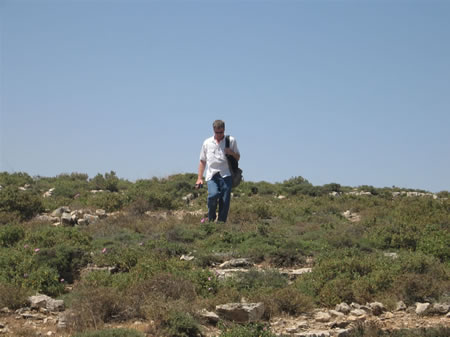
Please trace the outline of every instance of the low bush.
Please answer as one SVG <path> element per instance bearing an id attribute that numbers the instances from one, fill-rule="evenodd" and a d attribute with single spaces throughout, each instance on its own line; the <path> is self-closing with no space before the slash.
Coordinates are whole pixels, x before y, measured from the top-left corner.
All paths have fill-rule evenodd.
<path id="1" fill-rule="evenodd" d="M 25 191 L 19 190 L 14 186 L 8 186 L 0 189 L 0 213 L 2 213 L 9 217 L 10 219 L 16 217 L 21 220 L 28 220 L 43 211 L 43 205 L 41 200 L 39 196 L 34 193 L 30 191 Z"/>
<path id="2" fill-rule="evenodd" d="M 101 328 L 105 323 L 114 321 L 127 319 L 133 316 L 132 311 L 129 306 L 127 298 L 124 297 L 122 293 L 115 288 L 111 287 L 85 287 L 81 286 L 74 289 L 71 295 L 71 308 L 73 313 L 68 320 L 68 325 L 76 331 L 82 331 L 94 328 L 97 329 Z"/>
<path id="3" fill-rule="evenodd" d="M 221 328 L 222 331 L 219 337 L 275 337 L 276 335 L 271 332 L 268 326 L 260 323 L 253 324 L 241 325 L 235 325 L 227 326 L 223 325 Z"/>
<path id="4" fill-rule="evenodd" d="M 314 306 L 314 299 L 311 297 L 301 293 L 299 290 L 292 286 L 288 286 L 283 288 L 277 289 L 274 291 L 269 291 L 263 294 L 257 294 L 255 301 L 262 302 L 265 304 L 265 317 L 269 319 L 276 316 L 287 314 L 287 315 L 298 316 L 299 314 L 309 312 Z"/>
<path id="5" fill-rule="evenodd" d="M 168 316 L 164 323 L 163 322 L 162 330 L 165 336 L 170 337 L 198 337 L 202 336 L 199 325 L 191 314 L 177 310 L 169 312 Z"/>
<path id="6" fill-rule="evenodd" d="M 27 302 L 27 299 L 30 294 L 28 290 L 22 287 L 16 285 L 5 283 L 0 282 L 0 307 L 2 308 L 6 307 L 13 310 L 26 306 Z"/>
<path id="7" fill-rule="evenodd" d="M 237 273 L 236 278 L 230 279 L 227 283 L 228 286 L 233 287 L 240 291 L 247 292 L 252 291 L 263 288 L 270 289 L 277 289 L 282 288 L 286 286 L 288 282 L 287 278 L 275 270 L 260 271 L 256 269 L 252 269 L 247 272 L 241 272 Z"/>
<path id="8" fill-rule="evenodd" d="M 96 331 L 90 331 L 78 333 L 75 334 L 71 337 L 145 337 L 145 334 L 142 333 L 135 330 L 126 329 L 120 328 L 122 329 L 108 329 Z"/>
<path id="9" fill-rule="evenodd" d="M 0 246 L 3 247 L 9 247 L 13 246 L 18 242 L 24 238 L 25 234 L 25 232 L 23 228 L 18 226 L 10 225 L 5 225 L 1 227 L 0 228 Z"/>
<path id="10" fill-rule="evenodd" d="M 88 205 L 98 208 L 106 210 L 108 212 L 112 212 L 117 211 L 123 208 L 125 204 L 126 200 L 125 196 L 121 194 L 116 192 L 111 192 L 110 191 L 106 192 L 93 194 L 89 197 L 87 201 L 86 201 Z"/>

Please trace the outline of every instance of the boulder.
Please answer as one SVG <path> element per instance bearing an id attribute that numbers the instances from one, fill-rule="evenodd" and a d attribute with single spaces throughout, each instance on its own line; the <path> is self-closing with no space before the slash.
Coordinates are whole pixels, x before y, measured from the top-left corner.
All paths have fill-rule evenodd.
<path id="1" fill-rule="evenodd" d="M 74 223 L 72 216 L 70 213 L 64 212 L 61 216 L 61 222 L 63 226 L 72 226 Z"/>
<path id="2" fill-rule="evenodd" d="M 335 310 L 342 313 L 346 314 L 350 313 L 351 309 L 351 308 L 347 303 L 343 302 L 341 303 L 336 305 Z"/>
<path id="3" fill-rule="evenodd" d="M 102 209 L 97 209 L 96 211 L 96 215 L 101 219 L 106 218 L 107 216 L 106 211 Z"/>
<path id="4" fill-rule="evenodd" d="M 403 311 L 407 309 L 407 308 L 406 304 L 402 301 L 398 301 L 400 302 L 397 302 L 396 307 L 396 311 Z"/>
<path id="5" fill-rule="evenodd" d="M 373 314 L 377 316 L 381 315 L 386 310 L 383 304 L 379 302 L 373 302 L 369 304 L 369 307 Z"/>
<path id="6" fill-rule="evenodd" d="M 318 331 L 313 330 L 311 331 L 310 331 L 298 333 L 295 334 L 296 337 L 330 337 L 330 333 L 329 331 L 325 331 L 317 330 Z"/>
<path id="7" fill-rule="evenodd" d="M 364 316 L 366 313 L 367 312 L 362 309 L 353 309 L 350 313 L 351 315 L 359 317 L 357 316 Z"/>
<path id="8" fill-rule="evenodd" d="M 444 314 L 448 313 L 450 309 L 450 305 L 448 304 L 434 303 L 431 308 L 430 311 L 431 313 L 438 314 Z"/>
<path id="9" fill-rule="evenodd" d="M 199 312 L 199 315 L 202 319 L 208 323 L 216 324 L 219 320 L 219 316 L 216 313 L 207 311 L 208 310 L 204 309 Z"/>
<path id="10" fill-rule="evenodd" d="M 254 322 L 260 320 L 264 314 L 265 308 L 264 304 L 261 302 L 257 303 L 230 303 L 216 306 L 216 312 L 221 318 L 240 323 Z"/>
<path id="11" fill-rule="evenodd" d="M 243 258 L 237 258 L 239 259 L 235 259 L 228 261 L 225 262 L 220 265 L 219 268 L 223 269 L 232 268 L 252 267 L 254 265 L 253 264 L 249 259 Z"/>
<path id="12" fill-rule="evenodd" d="M 66 206 L 63 206 L 58 208 L 51 213 L 51 216 L 56 217 L 60 217 L 64 214 L 62 213 L 70 213 L 70 208 Z"/>
<path id="13" fill-rule="evenodd" d="M 431 304 L 429 303 L 416 303 L 416 307 L 415 311 L 417 315 L 423 315 L 427 314 L 430 308 Z"/>
<path id="14" fill-rule="evenodd" d="M 325 323 L 330 321 L 331 319 L 331 315 L 329 313 L 323 312 L 319 312 L 315 314 L 314 318 L 317 322 L 321 322 Z"/>
<path id="15" fill-rule="evenodd" d="M 35 296 L 31 296 L 27 299 L 29 300 L 31 309 L 39 309 L 41 308 L 46 309 L 51 312 L 65 311 L 64 310 L 65 308 L 63 300 L 56 300 L 46 295 L 37 295 Z"/>
<path id="16" fill-rule="evenodd" d="M 98 221 L 99 221 L 99 217 L 95 215 L 87 214 L 85 214 L 83 218 L 83 219 L 87 221 L 87 224 L 92 224 Z"/>

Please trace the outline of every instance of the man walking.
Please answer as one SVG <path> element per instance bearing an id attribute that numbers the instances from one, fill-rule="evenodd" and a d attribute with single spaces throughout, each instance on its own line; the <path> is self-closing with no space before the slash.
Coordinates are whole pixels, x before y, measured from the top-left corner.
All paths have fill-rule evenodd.
<path id="1" fill-rule="evenodd" d="M 206 177 L 206 181 L 208 189 L 208 196 L 207 200 L 208 210 L 208 217 L 209 221 L 215 221 L 216 219 L 221 222 L 226 222 L 230 205 L 232 182 L 232 178 L 226 155 L 232 155 L 238 162 L 240 158 L 240 154 L 238 149 L 236 140 L 230 136 L 230 143 L 229 147 L 225 147 L 225 123 L 221 120 L 216 120 L 213 124 L 214 135 L 203 142 L 200 154 L 200 161 L 198 171 L 198 178 L 196 184 L 197 188 L 203 185 L 203 174 L 207 166 Z M 216 214 L 217 206 L 219 206 L 218 213 L 218 218 Z"/>

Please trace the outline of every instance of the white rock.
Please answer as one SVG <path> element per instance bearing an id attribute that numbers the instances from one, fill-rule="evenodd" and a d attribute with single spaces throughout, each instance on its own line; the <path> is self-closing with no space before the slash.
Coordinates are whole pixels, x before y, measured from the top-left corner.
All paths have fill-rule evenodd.
<path id="1" fill-rule="evenodd" d="M 351 308 L 347 303 L 343 302 L 341 303 L 336 305 L 335 310 L 341 312 L 345 314 L 348 314 L 351 310 Z"/>
<path id="2" fill-rule="evenodd" d="M 314 317 L 317 322 L 329 322 L 331 318 L 331 315 L 329 313 L 323 312 L 320 312 L 316 313 L 315 317 Z"/>
<path id="3" fill-rule="evenodd" d="M 425 315 L 428 311 L 431 305 L 430 303 L 416 303 L 416 311 L 415 309 L 416 314 L 421 315 Z"/>

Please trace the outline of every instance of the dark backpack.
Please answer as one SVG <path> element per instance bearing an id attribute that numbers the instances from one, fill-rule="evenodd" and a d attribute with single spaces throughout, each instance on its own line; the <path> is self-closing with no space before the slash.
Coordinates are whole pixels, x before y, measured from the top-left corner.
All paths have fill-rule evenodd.
<path id="1" fill-rule="evenodd" d="M 226 155 L 228 162 L 229 167 L 232 175 L 232 187 L 237 187 L 243 179 L 242 171 L 243 170 L 239 168 L 238 163 L 238 162 L 234 157 L 230 155 Z M 230 147 L 230 137 L 228 134 L 225 138 L 225 147 L 228 148 Z"/>

